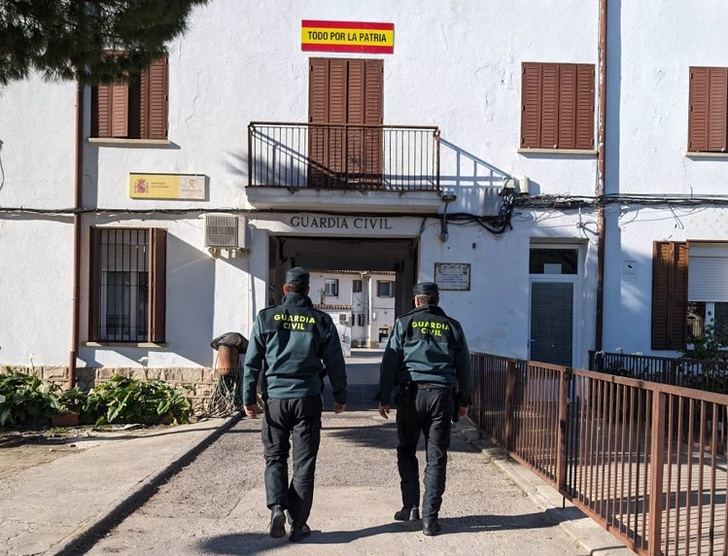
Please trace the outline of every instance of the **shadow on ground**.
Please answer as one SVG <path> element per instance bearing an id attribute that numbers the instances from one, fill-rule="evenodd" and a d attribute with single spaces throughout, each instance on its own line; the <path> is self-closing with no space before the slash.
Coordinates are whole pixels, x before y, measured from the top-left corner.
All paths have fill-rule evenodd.
<path id="1" fill-rule="evenodd" d="M 544 512 L 516 515 L 476 515 L 441 519 L 442 529 L 441 536 L 465 533 L 476 533 L 506 530 L 521 530 L 547 528 L 554 526 L 554 520 Z M 287 539 L 272 539 L 262 532 L 221 535 L 200 542 L 198 548 L 205 553 L 226 555 L 239 554 L 255 554 L 282 548 L 288 544 Z M 315 545 L 347 544 L 360 539 L 385 534 L 407 533 L 420 530 L 421 522 L 388 523 L 356 530 L 323 532 L 314 530 L 309 538 L 300 544 Z M 562 513 L 560 521 L 575 520 L 584 517 L 577 508 L 567 508 Z"/>

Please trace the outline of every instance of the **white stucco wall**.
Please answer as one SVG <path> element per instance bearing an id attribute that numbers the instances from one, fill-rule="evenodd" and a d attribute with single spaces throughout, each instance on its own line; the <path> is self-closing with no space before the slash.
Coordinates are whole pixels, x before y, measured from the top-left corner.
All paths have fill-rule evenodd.
<path id="1" fill-rule="evenodd" d="M 459 196 L 451 211 L 481 212 L 485 185 L 499 186 L 505 176 L 530 177 L 533 193 L 593 194 L 597 159 L 592 155 L 519 154 L 522 61 L 597 63 L 597 1 L 565 0 L 557 6 L 535 0 L 522 2 L 420 1 L 345 3 L 328 0 L 247 2 L 215 0 L 193 12 L 187 33 L 169 45 L 169 146 L 84 144 L 84 206 L 102 208 L 212 208 L 252 206 L 247 196 L 247 124 L 254 120 L 307 121 L 308 57 L 318 55 L 300 51 L 301 19 L 331 19 L 394 22 L 396 31 L 394 54 L 374 56 L 384 59 L 384 123 L 440 126 L 442 134 L 442 185 Z M 607 185 L 608 192 L 723 194 L 728 159 L 686 158 L 689 65 L 728 66 L 728 41 L 722 25 L 728 8 L 717 0 L 689 3 L 665 0 L 647 14 L 640 3 L 610 1 Z M 160 348 L 83 346 L 80 353 L 81 365 L 131 365 L 146 355 L 150 365 L 210 365 L 214 354 L 207 344 L 212 336 L 233 329 L 248 335 L 254 314 L 268 303 L 268 242 L 271 234 L 353 236 L 352 229 L 308 230 L 292 225 L 286 215 L 258 214 L 251 216 L 250 254 L 212 259 L 203 246 L 202 220 L 196 215 L 125 217 L 119 215 L 85 216 L 81 278 L 81 341 L 86 341 L 88 226 L 163 226 L 169 230 L 168 260 L 167 345 Z M 427 220 L 420 236 L 417 279 L 433 279 L 434 262 L 470 262 L 472 291 L 444 293 L 442 306 L 463 323 L 472 348 L 523 357 L 528 355 L 528 247 L 536 239 L 571 240 L 582 247 L 578 350 L 582 355 L 593 345 L 596 272 L 595 219 L 590 211 L 517 210 L 511 230 L 496 238 L 475 225 L 451 226 L 449 242 L 438 240 L 439 221 Z M 71 277 L 71 226 L 69 217 L 0 215 L 0 261 L 5 272 L 0 273 L 0 363 L 26 363 L 31 352 L 36 364 L 65 364 L 70 345 Z M 0 192 L 0 206 L 67 207 L 72 205 L 75 85 L 48 83 L 36 77 L 0 89 L 0 156 L 6 176 Z M 621 210 L 610 206 L 605 281 L 605 350 L 648 351 L 652 240 L 661 239 L 719 239 L 727 237 L 725 208 L 673 213 L 665 208 Z M 128 199 L 128 172 L 205 173 L 210 191 L 205 201 L 144 201 Z M 393 218 L 393 230 L 366 232 L 369 237 L 419 237 L 422 218 Z M 408 211 L 411 197 L 357 196 L 367 210 Z M 329 209 L 338 193 L 318 196 L 307 208 Z M 635 280 L 622 280 L 622 261 L 637 261 Z M 295 207 L 300 198 L 284 190 L 273 202 Z M 90 95 L 87 89 L 85 115 L 88 136 Z M 440 205 L 434 193 L 429 203 Z"/>

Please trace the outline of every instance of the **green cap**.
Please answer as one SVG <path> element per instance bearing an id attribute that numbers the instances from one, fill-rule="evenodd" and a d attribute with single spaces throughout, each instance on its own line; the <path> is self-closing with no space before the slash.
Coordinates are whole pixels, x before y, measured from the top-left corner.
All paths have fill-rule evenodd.
<path id="1" fill-rule="evenodd" d="M 422 282 L 415 285 L 413 289 L 413 295 L 417 295 L 428 294 L 428 295 L 435 294 L 439 294 L 439 289 L 436 283 L 432 282 Z"/>
<path id="2" fill-rule="evenodd" d="M 310 276 L 308 271 L 301 267 L 294 267 L 286 272 L 286 283 L 290 283 L 294 282 L 301 283 L 305 286 L 309 286 Z"/>

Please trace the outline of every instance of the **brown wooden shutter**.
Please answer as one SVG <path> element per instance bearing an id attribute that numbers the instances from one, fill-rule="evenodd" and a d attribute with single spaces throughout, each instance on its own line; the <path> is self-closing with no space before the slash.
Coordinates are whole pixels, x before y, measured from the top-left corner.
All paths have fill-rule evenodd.
<path id="1" fill-rule="evenodd" d="M 522 68 L 522 104 L 521 127 L 521 148 L 538 148 L 540 145 L 541 103 L 541 65 L 536 63 L 523 63 Z"/>
<path id="2" fill-rule="evenodd" d="M 712 152 L 725 152 L 726 148 L 727 132 L 726 125 L 728 117 L 728 68 L 710 68 L 709 93 L 708 146 L 708 150 Z"/>
<path id="3" fill-rule="evenodd" d="M 578 149 L 590 150 L 594 149 L 594 123 L 595 101 L 595 70 L 593 65 L 589 64 L 576 64 L 576 97 L 575 148 Z"/>
<path id="4" fill-rule="evenodd" d="M 168 58 L 166 55 L 152 62 L 150 66 L 141 73 L 140 80 L 140 138 L 157 139 L 166 139 L 168 134 Z"/>
<path id="5" fill-rule="evenodd" d="M 90 236 L 89 251 L 88 321 L 88 341 L 98 341 L 100 337 L 100 305 L 101 275 L 101 230 L 90 226 L 89 231 Z"/>
<path id="6" fill-rule="evenodd" d="M 111 137 L 122 138 L 128 137 L 129 133 L 129 91 L 128 84 L 123 83 L 109 85 L 110 91 L 110 121 Z"/>
<path id="7" fill-rule="evenodd" d="M 330 124 L 347 124 L 347 100 L 348 66 L 347 59 L 329 59 L 329 65 L 328 116 Z M 345 128 L 334 126 L 327 129 L 327 166 L 330 171 L 338 174 L 345 171 L 346 165 Z"/>
<path id="8" fill-rule="evenodd" d="M 365 67 L 365 96 L 364 125 L 383 125 L 383 60 L 366 60 Z M 383 158 L 382 152 L 383 148 L 383 137 L 381 128 L 368 128 L 366 138 L 365 158 L 363 166 L 363 171 L 372 185 L 381 183 L 382 166 Z"/>
<path id="9" fill-rule="evenodd" d="M 91 133 L 93 137 L 111 137 L 111 90 L 109 85 L 100 85 L 93 88 L 92 93 L 92 128 Z"/>
<path id="10" fill-rule="evenodd" d="M 577 69 L 575 64 L 563 64 L 559 67 L 558 120 L 558 147 L 565 149 L 576 149 L 577 82 Z"/>
<path id="11" fill-rule="evenodd" d="M 542 64 L 542 71 L 541 94 L 541 129 L 540 146 L 543 148 L 558 148 L 558 117 L 559 95 L 559 69 L 557 64 Z"/>
<path id="12" fill-rule="evenodd" d="M 166 252 L 167 234 L 166 230 L 158 228 L 151 228 L 149 232 L 149 279 L 148 326 L 149 342 L 164 343 L 166 339 Z"/>
<path id="13" fill-rule="evenodd" d="M 684 349 L 686 340 L 688 261 L 688 250 L 686 242 L 655 242 L 653 249 L 652 323 L 652 349 L 659 350 L 663 349 L 680 350 Z"/>
<path id="14" fill-rule="evenodd" d="M 346 137 L 346 171 L 353 176 L 364 172 L 365 146 L 365 140 L 366 130 L 362 127 L 356 127 L 364 125 L 366 112 L 365 101 L 365 60 L 348 60 L 348 66 L 346 98 L 347 109 L 346 116 L 346 123 L 356 126 L 347 128 Z"/>
<path id="15" fill-rule="evenodd" d="M 309 124 L 323 124 L 328 122 L 328 91 L 329 85 L 328 60 L 321 58 L 310 58 L 309 85 Z M 327 147 L 327 133 L 325 127 L 309 126 L 309 139 L 308 150 L 311 163 L 308 176 L 310 187 L 320 187 L 325 182 L 325 174 Z"/>
<path id="16" fill-rule="evenodd" d="M 697 67 L 691 67 L 690 72 L 689 95 L 690 98 L 688 150 L 693 152 L 708 151 L 708 128 L 709 106 L 709 68 Z"/>

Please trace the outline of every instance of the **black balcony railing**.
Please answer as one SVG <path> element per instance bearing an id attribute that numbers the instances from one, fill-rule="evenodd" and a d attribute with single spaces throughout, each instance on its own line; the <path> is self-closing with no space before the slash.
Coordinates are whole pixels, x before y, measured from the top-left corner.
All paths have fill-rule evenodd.
<path id="1" fill-rule="evenodd" d="M 395 191 L 439 191 L 440 159 L 440 135 L 438 127 L 410 126 L 252 122 L 248 125 L 248 164 L 249 186 L 297 188 Z"/>

